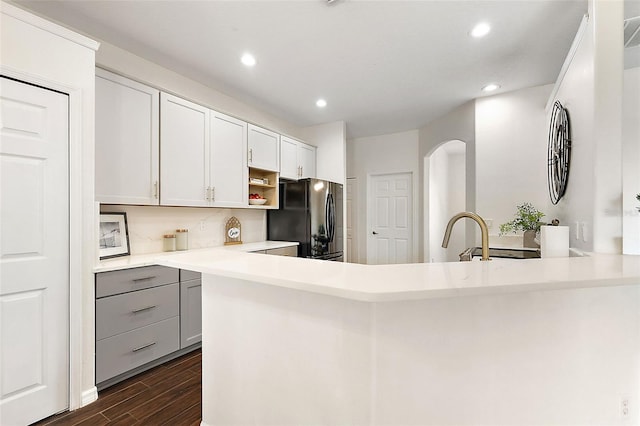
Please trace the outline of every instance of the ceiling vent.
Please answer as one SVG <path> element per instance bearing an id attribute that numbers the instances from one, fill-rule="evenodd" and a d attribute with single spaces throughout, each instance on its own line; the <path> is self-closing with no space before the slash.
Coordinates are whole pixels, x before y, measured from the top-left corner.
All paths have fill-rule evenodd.
<path id="1" fill-rule="evenodd" d="M 640 45 L 640 16 L 636 17 L 630 18 L 624 21 L 624 47 L 626 48 L 635 47 Z"/>

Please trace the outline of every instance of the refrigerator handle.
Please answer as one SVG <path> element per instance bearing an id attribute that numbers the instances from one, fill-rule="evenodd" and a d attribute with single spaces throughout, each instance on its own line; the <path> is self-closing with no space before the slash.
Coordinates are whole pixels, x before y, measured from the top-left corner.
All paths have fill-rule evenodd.
<path id="1" fill-rule="evenodd" d="M 329 241 L 333 241 L 335 228 L 335 205 L 333 197 L 333 194 L 328 194 L 327 198 L 326 219 L 328 235 Z"/>

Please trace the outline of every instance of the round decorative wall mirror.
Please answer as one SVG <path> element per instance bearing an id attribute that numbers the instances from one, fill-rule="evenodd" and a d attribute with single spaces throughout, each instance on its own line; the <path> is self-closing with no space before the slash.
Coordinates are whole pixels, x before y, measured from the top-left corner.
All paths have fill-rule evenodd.
<path id="1" fill-rule="evenodd" d="M 551 200 L 554 205 L 558 203 L 565 193 L 567 185 L 570 165 L 571 143 L 570 124 L 567 109 L 563 107 L 559 101 L 555 101 L 551 115 L 549 131 L 548 146 L 548 183 L 549 193 Z"/>

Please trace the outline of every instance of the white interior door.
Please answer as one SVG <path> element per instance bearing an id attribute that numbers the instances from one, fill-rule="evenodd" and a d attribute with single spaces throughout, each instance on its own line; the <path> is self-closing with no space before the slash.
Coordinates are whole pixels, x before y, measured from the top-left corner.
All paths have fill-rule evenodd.
<path id="1" fill-rule="evenodd" d="M 385 264 L 408 263 L 413 261 L 412 250 L 413 245 L 412 226 L 412 173 L 371 175 L 369 185 L 368 221 L 369 225 L 367 243 L 367 264 Z"/>
<path id="2" fill-rule="evenodd" d="M 357 178 L 347 178 L 347 194 L 346 198 L 347 208 L 347 218 L 346 222 L 347 226 L 347 242 L 346 261 L 352 263 L 358 263 L 357 251 L 357 197 Z"/>
<path id="3" fill-rule="evenodd" d="M 68 408 L 69 356 L 68 334 L 69 298 L 68 99 L 66 95 L 4 78 L 0 79 L 0 337 L 0 425 L 26 425 Z"/>

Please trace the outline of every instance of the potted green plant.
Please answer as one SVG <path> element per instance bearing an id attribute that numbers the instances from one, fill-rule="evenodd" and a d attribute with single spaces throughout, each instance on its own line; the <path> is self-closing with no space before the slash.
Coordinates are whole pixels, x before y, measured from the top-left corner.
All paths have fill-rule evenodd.
<path id="1" fill-rule="evenodd" d="M 539 244 L 535 242 L 536 233 L 538 233 L 542 224 L 541 219 L 545 214 L 536 209 L 531 203 L 526 203 L 526 202 L 517 206 L 517 211 L 513 220 L 509 222 L 500 225 L 500 236 L 511 232 L 524 231 L 523 240 L 523 247 L 539 247 Z"/>

